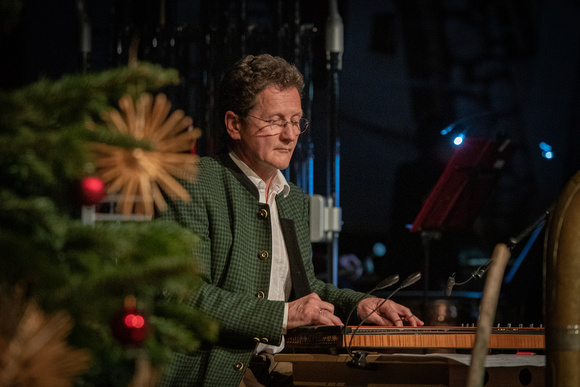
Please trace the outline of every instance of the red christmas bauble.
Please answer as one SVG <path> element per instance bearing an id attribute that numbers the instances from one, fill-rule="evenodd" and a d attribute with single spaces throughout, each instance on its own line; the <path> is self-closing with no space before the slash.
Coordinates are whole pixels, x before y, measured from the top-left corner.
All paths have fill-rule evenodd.
<path id="1" fill-rule="evenodd" d="M 121 345 L 135 346 L 139 346 L 146 337 L 148 333 L 148 323 L 144 315 L 137 310 L 134 297 L 130 296 L 126 298 L 124 310 L 114 315 L 114 316 L 111 322 L 111 327 L 113 336 Z"/>
<path id="2" fill-rule="evenodd" d="M 100 203 L 104 197 L 106 193 L 105 185 L 102 180 L 97 177 L 91 176 L 84 178 L 81 182 L 80 197 L 82 205 L 94 205 Z"/>

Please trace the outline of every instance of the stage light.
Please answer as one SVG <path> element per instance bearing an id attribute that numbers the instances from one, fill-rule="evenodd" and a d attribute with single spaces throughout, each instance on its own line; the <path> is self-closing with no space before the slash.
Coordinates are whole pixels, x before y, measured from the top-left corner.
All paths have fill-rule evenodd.
<path id="1" fill-rule="evenodd" d="M 544 142 L 539 143 L 539 147 L 542 151 L 541 156 L 547 159 L 552 159 L 554 155 L 553 154 L 552 150 L 551 145 L 548 144 Z"/>
<path id="2" fill-rule="evenodd" d="M 468 133 L 470 137 L 489 137 L 499 135 L 497 127 L 500 118 L 510 116 L 514 113 L 510 109 L 505 111 L 494 111 L 471 115 L 457 120 L 440 131 L 440 135 L 445 136 L 450 136 L 452 140 L 450 141 L 456 146 L 460 146 Z"/>
<path id="3" fill-rule="evenodd" d="M 462 144 L 465 137 L 466 136 L 462 133 L 455 137 L 453 141 L 454 145 L 458 146 Z"/>
<path id="4" fill-rule="evenodd" d="M 445 128 L 446 129 L 441 130 L 440 134 L 444 136 L 445 135 L 452 131 L 455 125 L 453 124 L 452 124 Z"/>
<path id="5" fill-rule="evenodd" d="M 381 257 L 385 255 L 386 251 L 386 246 L 382 243 L 378 242 L 373 245 L 373 254 L 378 257 Z"/>

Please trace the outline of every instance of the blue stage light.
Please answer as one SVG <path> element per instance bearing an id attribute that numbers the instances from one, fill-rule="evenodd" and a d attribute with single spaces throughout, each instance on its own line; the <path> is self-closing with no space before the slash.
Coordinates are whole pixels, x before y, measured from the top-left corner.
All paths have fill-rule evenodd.
<path id="1" fill-rule="evenodd" d="M 457 146 L 461 145 L 465 137 L 466 136 L 462 133 L 461 133 L 454 138 L 453 143 Z"/>
<path id="2" fill-rule="evenodd" d="M 386 246 L 382 243 L 378 242 L 373 245 L 373 254 L 378 257 L 381 257 L 385 255 L 386 251 Z"/>
<path id="3" fill-rule="evenodd" d="M 541 156 L 547 159 L 552 159 L 554 156 L 551 145 L 548 144 L 544 142 L 540 142 L 539 147 L 542 151 Z"/>

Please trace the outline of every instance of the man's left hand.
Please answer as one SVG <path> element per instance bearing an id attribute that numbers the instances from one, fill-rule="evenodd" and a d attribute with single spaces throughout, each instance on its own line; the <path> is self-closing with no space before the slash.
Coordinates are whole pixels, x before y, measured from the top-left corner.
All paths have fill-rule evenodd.
<path id="1" fill-rule="evenodd" d="M 402 326 L 407 325 L 415 327 L 424 325 L 424 322 L 415 316 L 413 314 L 409 308 L 389 300 L 388 300 L 376 311 L 367 317 L 365 322 L 383 326 Z M 374 310 L 385 299 L 377 298 L 368 298 L 361 301 L 358 306 L 358 314 L 362 319 Z"/>

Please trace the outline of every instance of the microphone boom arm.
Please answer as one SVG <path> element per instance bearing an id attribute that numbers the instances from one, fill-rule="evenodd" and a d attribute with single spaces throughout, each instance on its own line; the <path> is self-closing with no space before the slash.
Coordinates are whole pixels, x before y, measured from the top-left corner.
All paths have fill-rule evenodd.
<path id="1" fill-rule="evenodd" d="M 421 277 L 421 272 L 415 272 L 406 278 L 397 289 L 394 290 L 388 297 L 384 299 L 369 313 L 363 318 L 361 320 L 351 335 L 349 343 L 347 347 L 347 351 L 351 359 L 350 364 L 360 368 L 367 368 L 366 355 L 361 353 L 359 357 L 355 358 L 351 349 L 353 339 L 356 334 L 361 326 L 368 317 L 374 313 L 396 293 L 400 290 L 409 286 L 417 282 Z"/>
<path id="2" fill-rule="evenodd" d="M 538 219 L 515 237 L 510 237 L 509 242 L 505 244 L 506 248 L 511 252 L 523 239 L 531 234 L 535 230 L 543 227 L 552 208 L 547 209 L 549 210 L 544 211 Z M 481 279 L 489 268 L 492 262 L 491 257 L 487 262 L 480 266 L 474 271 L 473 271 L 468 279 L 459 283 L 455 281 L 455 272 L 448 278 L 446 292 L 446 296 L 450 296 L 453 286 L 458 285 L 464 285 L 476 277 Z"/>

